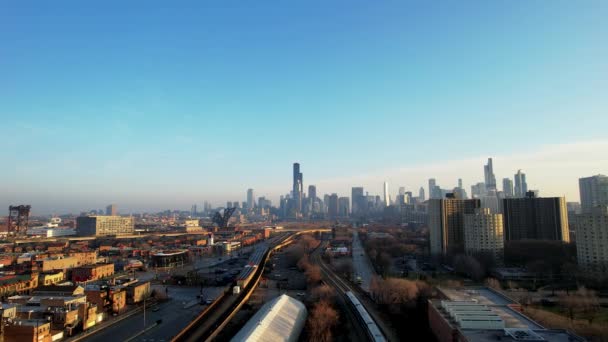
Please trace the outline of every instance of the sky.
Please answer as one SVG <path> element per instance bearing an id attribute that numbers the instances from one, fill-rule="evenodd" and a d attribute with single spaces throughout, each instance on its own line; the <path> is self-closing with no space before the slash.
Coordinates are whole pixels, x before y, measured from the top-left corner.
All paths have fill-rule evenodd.
<path id="1" fill-rule="evenodd" d="M 383 181 L 388 181 L 394 194 L 400 185 L 415 192 L 433 176 L 443 188 L 452 188 L 461 177 L 466 187 L 483 180 L 483 162 L 493 156 L 498 184 L 521 168 L 527 175 L 529 186 L 545 196 L 566 196 L 567 200 L 578 201 L 578 177 L 608 172 L 608 43 L 608 2 L 604 1 L 224 1 L 106 1 L 95 3 L 79 1 L 0 1 L 0 162 L 0 208 L 23 203 L 32 204 L 34 214 L 78 212 L 116 203 L 121 213 L 189 208 L 206 200 L 218 206 L 233 200 L 245 201 L 247 187 L 276 201 L 291 189 L 292 162 L 301 162 L 305 188 L 316 183 L 319 194 L 330 193 L 349 196 L 351 186 L 364 186 L 370 193 L 381 194 Z"/>

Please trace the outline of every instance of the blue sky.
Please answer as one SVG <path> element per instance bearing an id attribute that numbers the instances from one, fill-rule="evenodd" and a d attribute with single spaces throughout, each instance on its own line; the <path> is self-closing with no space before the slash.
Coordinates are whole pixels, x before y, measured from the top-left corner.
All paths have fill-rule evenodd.
<path id="1" fill-rule="evenodd" d="M 519 155 L 566 144 L 604 146 L 608 124 L 608 21 L 607 1 L 463 1 L 441 2 L 417 1 L 236 1 L 194 2 L 107 1 L 96 4 L 79 1 L 40 2 L 4 1 L 0 5 L 0 143 L 5 167 L 0 168 L 0 205 L 28 202 L 40 213 L 87 210 L 115 202 L 126 211 L 184 208 L 207 199 L 217 204 L 230 200 L 243 200 L 248 186 L 274 199 L 290 190 L 291 162 L 301 161 L 305 184 L 324 184 L 318 191 L 347 195 L 350 186 L 362 185 L 379 194 L 378 178 L 415 190 L 426 181 L 411 169 L 436 165 L 446 187 L 462 176 L 466 185 L 479 181 L 482 165 L 446 173 L 440 164 L 496 156 L 512 161 Z M 603 157 L 592 157 L 558 182 L 543 185 L 544 172 L 562 169 L 553 162 L 530 176 L 544 193 L 576 196 L 576 177 L 608 172 L 608 161 Z M 528 165 L 505 165 L 505 177 Z"/>

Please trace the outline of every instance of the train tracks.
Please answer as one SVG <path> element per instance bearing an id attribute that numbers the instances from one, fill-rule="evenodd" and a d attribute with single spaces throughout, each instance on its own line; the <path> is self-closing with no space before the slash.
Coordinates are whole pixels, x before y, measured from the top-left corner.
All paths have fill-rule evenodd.
<path id="1" fill-rule="evenodd" d="M 377 341 L 381 342 L 386 341 L 386 339 L 376 323 L 358 299 L 348 283 L 343 280 L 342 278 L 335 274 L 332 269 L 321 260 L 320 252 L 324 249 L 320 247 L 310 256 L 314 263 L 318 264 L 321 270 L 325 283 L 336 290 L 340 304 L 344 307 L 347 318 L 356 331 L 355 335 L 362 341 Z"/>

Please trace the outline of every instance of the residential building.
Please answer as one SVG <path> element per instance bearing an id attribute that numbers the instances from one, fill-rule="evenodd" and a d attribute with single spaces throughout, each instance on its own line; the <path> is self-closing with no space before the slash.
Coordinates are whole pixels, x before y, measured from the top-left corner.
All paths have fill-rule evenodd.
<path id="1" fill-rule="evenodd" d="M 74 267 L 78 266 L 78 261 L 76 258 L 68 256 L 58 256 L 60 257 L 47 258 L 40 260 L 35 261 L 37 262 L 39 269 L 43 272 L 48 272 L 60 270 L 65 271 Z"/>
<path id="2" fill-rule="evenodd" d="M 77 218 L 77 231 L 79 236 L 97 236 L 120 235 L 128 235 L 134 233 L 134 220 L 132 217 L 110 216 L 82 216 Z"/>
<path id="3" fill-rule="evenodd" d="M 608 176 L 602 175 L 595 175 L 595 176 L 580 178 L 579 181 L 579 188 L 581 204 L 581 209 L 584 213 L 591 212 L 594 207 L 599 206 L 608 206 Z"/>
<path id="4" fill-rule="evenodd" d="M 18 319 L 4 326 L 4 342 L 52 342 L 51 329 L 51 324 L 47 320 L 39 319 Z"/>
<path id="5" fill-rule="evenodd" d="M 504 231 L 506 241 L 530 239 L 543 240 L 555 240 L 569 242 L 569 228 L 565 197 L 536 198 L 532 192 L 528 192 L 526 197 L 522 198 L 509 198 L 503 199 Z"/>
<path id="6" fill-rule="evenodd" d="M 476 208 L 480 208 L 480 203 L 479 199 L 467 199 L 469 200 L 450 198 L 444 199 L 433 199 L 429 200 L 429 208 L 430 251 L 432 255 L 445 254 L 449 254 L 455 252 L 464 252 L 464 214 L 474 214 Z"/>
<path id="7" fill-rule="evenodd" d="M 479 208 L 472 214 L 464 214 L 464 241 L 465 253 L 468 255 L 474 255 L 478 253 L 484 253 L 493 254 L 495 261 L 502 261 L 504 256 L 503 215 L 492 213 L 489 208 Z"/>
<path id="8" fill-rule="evenodd" d="M 39 284 L 44 286 L 49 285 L 53 285 L 61 282 L 65 280 L 65 274 L 62 270 L 57 272 L 51 273 L 41 273 L 39 276 Z"/>
<path id="9" fill-rule="evenodd" d="M 72 269 L 72 281 L 77 282 L 82 282 L 102 279 L 113 275 L 115 270 L 114 264 L 97 264 L 95 265 L 87 265 L 79 267 Z"/>
<path id="10" fill-rule="evenodd" d="M 589 211 L 576 216 L 576 235 L 577 259 L 579 264 L 586 274 L 598 279 L 608 277 L 608 207 L 604 206 L 596 206 Z"/>

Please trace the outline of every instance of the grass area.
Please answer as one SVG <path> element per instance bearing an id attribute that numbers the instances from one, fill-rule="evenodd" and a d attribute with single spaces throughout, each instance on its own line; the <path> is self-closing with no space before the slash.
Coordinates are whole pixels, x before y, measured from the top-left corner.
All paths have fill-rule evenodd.
<path id="1" fill-rule="evenodd" d="M 608 341 L 608 325 L 605 320 L 608 319 L 608 310 L 604 309 L 600 310 L 592 324 L 589 324 L 588 320 L 582 317 L 575 316 L 575 320 L 570 320 L 566 315 L 562 314 L 561 308 L 557 307 L 547 308 L 549 307 L 526 307 L 523 313 L 547 328 L 566 329 L 574 332 L 579 335 L 589 338 L 595 341 Z"/>
<path id="2" fill-rule="evenodd" d="M 575 320 L 588 320 L 593 317 L 593 323 L 604 324 L 608 324 L 608 308 L 600 307 L 596 312 L 588 313 L 581 312 L 577 312 L 574 316 Z M 557 306 L 534 306 L 535 309 L 547 311 L 568 318 L 568 310 L 560 306 L 556 305 Z"/>

